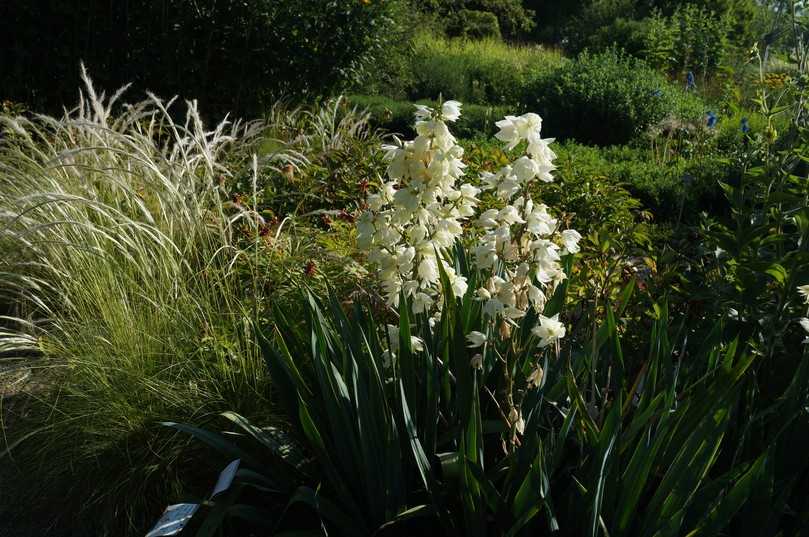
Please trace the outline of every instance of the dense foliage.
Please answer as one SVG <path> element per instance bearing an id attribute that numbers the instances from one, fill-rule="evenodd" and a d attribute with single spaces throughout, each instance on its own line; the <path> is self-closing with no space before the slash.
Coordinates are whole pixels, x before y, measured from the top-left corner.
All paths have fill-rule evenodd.
<path id="1" fill-rule="evenodd" d="M 794 284 L 806 278 L 809 260 L 802 248 L 809 226 L 804 216 L 808 191 L 788 174 L 773 178 L 783 194 L 783 211 L 751 228 L 747 236 L 763 238 L 765 227 L 781 225 L 778 214 L 799 212 L 785 237 L 769 244 L 718 230 L 705 236 L 731 248 L 724 270 L 746 261 L 736 288 L 764 290 L 772 277 L 783 294 L 768 300 L 742 296 L 729 322 L 721 314 L 704 317 L 702 326 L 671 317 L 667 298 L 652 303 L 650 330 L 635 350 L 617 323 L 629 321 L 635 289 L 646 278 L 630 279 L 615 297 L 584 307 L 569 333 L 558 320 L 569 287 L 593 282 L 592 275 L 574 265 L 579 239 L 570 242 L 561 231 L 565 274 L 548 299 L 519 299 L 527 283 L 507 246 L 535 228 L 541 237 L 559 229 L 548 213 L 533 214 L 520 189 L 521 164 L 481 178 L 506 206 L 483 211 L 469 232 L 478 238 L 447 246 L 438 234 L 426 236 L 433 249 L 421 248 L 413 228 L 443 229 L 447 212 L 433 204 L 421 209 L 406 200 L 418 179 L 406 170 L 409 152 L 428 151 L 427 160 L 457 153 L 441 124 L 422 116 L 415 142 L 392 150 L 389 177 L 400 189 L 383 188 L 369 196 L 371 245 L 388 304 L 395 306 L 395 325 L 380 326 L 393 312 L 375 314 L 356 303 L 348 312 L 336 299 L 320 300 L 310 294 L 305 328 L 282 321 L 259 335 L 269 369 L 278 384 L 280 402 L 292 420 L 290 437 L 262 429 L 234 413 L 224 415 L 241 431 L 244 443 L 184 424 L 169 424 L 244 462 L 245 468 L 231 494 L 217 501 L 199 531 L 208 535 L 226 516 L 261 521 L 270 530 L 292 529 L 362 535 L 428 528 L 443 535 L 518 535 L 552 531 L 590 535 L 713 535 L 723 531 L 751 535 L 801 527 L 807 460 L 790 445 L 809 436 L 809 421 L 803 411 L 809 378 L 807 353 L 795 357 L 788 352 L 806 332 L 785 318 L 807 308 L 809 289 Z M 427 167 L 447 192 L 446 199 L 459 198 L 459 215 L 480 191 L 461 184 L 458 198 L 444 175 L 454 168 Z M 267 500 L 276 494 L 309 508 L 318 516 L 308 522 L 291 518 Z M 501 121 L 498 136 L 514 148 L 525 128 L 517 121 L 532 122 L 530 114 Z M 542 271 L 554 271 L 547 257 L 548 241 L 538 249 L 528 281 L 543 285 Z M 745 200 L 768 204 L 765 192 L 753 189 L 745 194 L 728 187 L 730 200 L 746 215 Z M 497 265 L 488 262 L 487 238 L 492 225 L 506 245 L 493 251 Z M 775 380 L 768 362 L 778 355 L 791 375 Z M 420 295 L 432 291 L 439 278 L 444 300 L 431 295 L 426 305 Z M 391 238 L 390 232 L 412 212 L 414 220 Z M 780 251 L 782 263 L 753 260 Z M 420 257 L 403 256 L 412 240 Z M 269 491 L 261 500 L 247 492 L 254 489 Z M 528 151 L 532 159 L 546 150 L 537 145 Z M 455 117 L 452 102 L 443 117 Z M 801 506 L 797 517 L 787 505 Z M 408 290 L 409 277 L 420 283 Z M 759 320 L 746 325 L 747 314 Z"/>
<path id="2" fill-rule="evenodd" d="M 168 504 L 199 505 L 183 535 L 577 535 L 600 536 L 797 535 L 809 528 L 809 461 L 800 449 L 809 439 L 809 132 L 807 128 L 807 12 L 796 0 L 588 0 L 560 2 L 525 0 L 395 0 L 86 2 L 0 2 L 0 472 L 0 511 L 0 534 L 123 536 L 146 534 Z M 261 116 L 256 122 L 211 121 L 231 111 Z M 211 494 L 218 471 L 236 458 L 233 475 Z M 83 59 L 102 83 L 91 84 L 79 61 Z M 77 107 L 71 110 L 78 74 L 84 78 Z M 183 98 L 163 101 L 143 89 Z"/>
<path id="3" fill-rule="evenodd" d="M 436 26 L 451 36 L 481 38 L 502 36 L 511 39 L 522 37 L 535 27 L 534 12 L 525 8 L 521 0 L 427 0 L 418 3 L 418 6 L 432 22 Z"/>
<path id="4" fill-rule="evenodd" d="M 386 57 L 388 49 L 400 42 L 405 6 L 400 1 L 368 2 L 341 0 L 320 3 L 284 0 L 216 1 L 143 1 L 120 2 L 39 0 L 32 2 L 4 2 L 0 7 L 0 96 L 57 111 L 75 100 L 75 89 L 78 85 L 77 68 L 82 60 L 107 88 L 132 83 L 138 89 L 199 99 L 207 112 L 250 111 L 255 114 L 270 96 L 312 94 L 317 96 L 366 77 L 369 66 Z"/>
<path id="5" fill-rule="evenodd" d="M 642 54 L 645 36 L 654 31 L 655 20 L 665 19 L 673 32 L 689 29 L 699 31 L 683 37 L 690 40 L 705 40 L 742 47 L 746 47 L 772 29 L 773 23 L 777 23 L 769 12 L 771 8 L 753 0 L 692 0 L 685 2 L 665 0 L 580 0 L 561 3 L 547 2 L 540 0 L 526 0 L 525 6 L 536 11 L 538 24 L 535 29 L 535 36 L 544 42 L 563 43 L 574 53 L 586 49 L 602 49 L 617 46 L 632 54 Z M 691 18 L 692 13 L 703 15 L 699 20 Z M 783 11 L 785 6 L 776 6 Z M 675 27 L 684 23 L 685 27 Z"/>
<path id="6" fill-rule="evenodd" d="M 611 50 L 598 54 L 582 53 L 577 60 L 562 67 L 551 77 L 539 79 L 529 93 L 535 100 L 530 107 L 539 111 L 549 126 L 563 138 L 571 137 L 581 142 L 603 145 L 627 142 L 654 124 L 669 116 L 691 120 L 702 117 L 703 107 L 699 100 L 671 85 L 666 78 L 640 61 Z"/>

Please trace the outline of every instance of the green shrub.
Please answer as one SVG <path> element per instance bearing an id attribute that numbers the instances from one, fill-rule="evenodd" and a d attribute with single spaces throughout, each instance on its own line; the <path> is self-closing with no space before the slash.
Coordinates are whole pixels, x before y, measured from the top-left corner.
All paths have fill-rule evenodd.
<path id="1" fill-rule="evenodd" d="M 405 45 L 407 5 L 399 0 L 363 2 L 356 0 L 307 1 L 287 0 L 226 0 L 217 2 L 132 0 L 125 3 L 77 0 L 58 2 L 38 0 L 30 2 L 2 2 L 0 13 L 0 99 L 9 98 L 53 110 L 74 102 L 78 64 L 82 60 L 106 87 L 118 87 L 131 81 L 136 89 L 198 99 L 207 112 L 256 111 L 263 100 L 281 94 L 300 99 L 304 94 L 328 93 L 347 84 L 368 78 L 369 72 Z"/>
<path id="2" fill-rule="evenodd" d="M 499 40 L 501 37 L 499 25 L 497 18 L 493 13 L 483 11 L 462 9 L 453 17 L 448 25 L 447 30 L 451 35 L 463 38 L 482 39 L 494 39 Z"/>
<path id="3" fill-rule="evenodd" d="M 585 50 L 600 51 L 614 46 L 630 54 L 647 58 L 655 65 L 670 65 L 686 57 L 691 60 L 690 67 L 696 71 L 703 64 L 731 52 L 745 51 L 766 32 L 773 32 L 773 36 L 784 31 L 788 17 L 777 17 L 771 3 L 754 0 L 588 0 L 562 2 L 549 2 L 545 0 L 525 0 L 526 7 L 536 11 L 537 24 L 534 34 L 540 41 L 563 45 L 567 51 L 577 53 Z M 697 56 L 691 53 L 696 50 L 700 51 Z M 674 46 L 675 36 L 678 47 Z"/>
<path id="4" fill-rule="evenodd" d="M 338 97 L 320 103 L 310 108 L 292 107 L 285 103 L 277 103 L 268 112 L 267 127 L 262 134 L 263 139 L 257 150 L 259 159 L 270 155 L 282 147 L 306 156 L 304 161 L 280 169 L 262 167 L 254 178 L 251 170 L 244 170 L 228 182 L 230 197 L 236 196 L 258 209 L 267 220 L 309 215 L 327 222 L 339 217 L 348 220 L 364 198 L 367 187 L 387 168 L 379 149 L 383 143 L 380 133 L 370 125 L 370 115 L 357 104 L 349 104 L 346 98 Z"/>
<path id="5" fill-rule="evenodd" d="M 670 84 L 663 75 L 655 71 L 643 62 L 626 56 L 614 50 L 597 54 L 581 53 L 577 59 L 564 65 L 548 77 L 538 78 L 533 85 L 528 104 L 529 108 L 540 113 L 548 130 L 558 134 L 560 138 L 573 138 L 580 142 L 604 145 L 625 143 L 639 134 L 646 128 L 667 116 L 694 118 L 702 116 L 704 106 L 699 99 Z"/>
<path id="6" fill-rule="evenodd" d="M 487 37 L 500 36 L 501 32 L 508 39 L 520 38 L 533 29 L 535 25 L 534 12 L 525 8 L 523 0 L 421 0 L 415 4 L 426 16 L 433 19 L 434 26 L 454 37 Z M 496 28 L 496 33 L 483 33 L 477 35 L 465 30 L 483 27 L 491 32 Z"/>
<path id="7" fill-rule="evenodd" d="M 663 17 L 658 10 L 649 20 L 642 56 L 648 58 L 656 67 L 669 71 L 681 72 L 692 71 L 701 75 L 703 81 L 721 65 L 730 50 L 729 36 L 732 28 L 732 17 L 727 14 L 721 16 L 709 9 L 692 4 L 677 7 L 671 17 Z"/>
<path id="8" fill-rule="evenodd" d="M 607 148 L 589 147 L 570 142 L 560 145 L 557 151 L 559 158 L 557 162 L 560 176 L 565 184 L 568 178 L 585 178 L 608 185 L 621 186 L 642 202 L 643 206 L 649 210 L 656 220 L 661 222 L 678 220 L 693 221 L 699 211 L 710 210 L 719 214 L 725 205 L 718 182 L 732 176 L 734 169 L 730 162 L 719 154 L 713 153 L 688 160 L 680 157 L 664 162 L 657 161 L 650 149 L 643 147 L 616 146 Z M 616 209 L 594 206 L 591 210 L 597 214 Z"/>
<path id="9" fill-rule="evenodd" d="M 406 93 L 410 99 L 454 99 L 470 104 L 510 105 L 513 111 L 523 102 L 526 88 L 537 79 L 542 78 L 564 63 L 565 59 L 557 52 L 534 46 L 514 46 L 491 40 L 475 41 L 451 40 L 423 34 L 415 40 L 411 70 L 415 79 Z"/>
<path id="10" fill-rule="evenodd" d="M 637 31 L 638 18 L 636 11 L 636 0 L 588 0 L 584 2 L 572 3 L 579 5 L 558 22 L 561 27 L 562 36 L 566 50 L 575 54 L 588 50 L 599 51 L 615 47 L 630 53 L 634 52 L 643 34 Z"/>

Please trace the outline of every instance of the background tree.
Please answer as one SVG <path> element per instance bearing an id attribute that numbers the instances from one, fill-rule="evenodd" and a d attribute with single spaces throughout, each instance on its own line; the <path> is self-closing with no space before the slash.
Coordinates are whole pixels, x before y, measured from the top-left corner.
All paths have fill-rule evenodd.
<path id="1" fill-rule="evenodd" d="M 267 96 L 286 96 L 300 99 L 303 95 L 327 93 L 362 79 L 373 62 L 404 44 L 400 36 L 404 30 L 405 0 L 378 2 L 339 0 L 328 2 L 299 2 L 291 0 L 131 0 L 125 3 L 96 0 L 32 0 L 31 2 L 0 2 L 0 98 L 26 102 L 39 109 L 53 109 L 75 100 L 75 89 L 79 84 L 79 62 L 84 62 L 99 84 L 110 89 L 131 81 L 138 90 L 151 90 L 162 95 L 180 94 L 186 98 L 198 98 L 206 111 L 255 111 Z"/>

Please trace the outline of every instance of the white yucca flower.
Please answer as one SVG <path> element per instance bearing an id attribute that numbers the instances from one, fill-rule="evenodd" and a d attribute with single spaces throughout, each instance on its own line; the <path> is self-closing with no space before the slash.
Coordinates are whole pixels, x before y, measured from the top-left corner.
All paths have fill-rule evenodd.
<path id="1" fill-rule="evenodd" d="M 529 191 L 534 181 L 552 182 L 556 154 L 549 148 L 554 139 L 540 137 L 542 118 L 532 113 L 507 117 L 496 123 L 500 130 L 496 135 L 510 151 L 526 141 L 524 154 L 495 173 L 481 172 L 479 188 L 467 183 L 457 184 L 464 174 L 463 151 L 445 124 L 456 121 L 461 115 L 461 102 L 446 101 L 439 112 L 421 104 L 416 107 L 416 139 L 383 146 L 388 162 L 388 181 L 367 199 L 368 210 L 359 218 L 357 225 L 359 247 L 368 251 L 368 260 L 375 266 L 388 305 L 397 306 L 401 295 L 408 297 L 414 313 L 433 313 L 442 307 L 441 273 L 446 274 L 455 296 L 465 296 L 468 285 L 466 279 L 454 270 L 451 250 L 464 232 L 464 225 L 472 225 L 471 255 L 476 269 L 484 272 L 484 285 L 474 290 L 475 297 L 483 302 L 483 313 L 489 323 L 503 322 L 513 324 L 532 308 L 542 311 L 548 295 L 566 276 L 561 266 L 561 256 L 578 253 L 581 234 L 574 230 L 559 230 L 559 221 L 550 214 L 546 205 L 532 201 Z M 533 329 L 543 347 L 565 336 L 565 328 L 557 316 L 550 318 L 540 316 L 540 323 Z M 501 201 L 501 207 L 488 209 L 475 217 L 480 191 L 490 192 Z M 473 331 L 466 336 L 470 347 L 480 347 L 487 339 L 482 332 Z"/>
<path id="2" fill-rule="evenodd" d="M 805 284 L 807 285 L 802 285 L 797 287 L 798 292 L 803 298 L 806 303 L 809 304 L 809 284 Z"/>
<path id="3" fill-rule="evenodd" d="M 558 313 L 552 317 L 539 316 L 540 323 L 531 332 L 541 339 L 539 345 L 541 347 L 545 347 L 555 342 L 564 337 L 566 330 L 563 323 L 558 320 Z"/>
<path id="4" fill-rule="evenodd" d="M 800 326 L 809 334 L 809 318 L 801 318 L 799 321 Z M 808 336 L 804 339 L 803 343 L 809 343 L 809 335 L 806 335 Z"/>

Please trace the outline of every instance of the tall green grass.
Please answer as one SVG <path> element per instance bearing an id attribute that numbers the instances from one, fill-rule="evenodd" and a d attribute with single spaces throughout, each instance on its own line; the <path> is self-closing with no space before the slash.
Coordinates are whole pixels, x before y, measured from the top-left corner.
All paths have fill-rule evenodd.
<path id="1" fill-rule="evenodd" d="M 448 39 L 428 34 L 421 34 L 414 39 L 411 71 L 415 80 L 409 96 L 414 99 L 420 98 L 437 99 L 441 94 L 446 99 L 456 99 L 468 104 L 515 105 L 524 101 L 524 91 L 535 80 L 546 75 L 567 62 L 559 51 L 536 46 L 516 46 L 493 40 L 472 40 Z"/>
<path id="2" fill-rule="evenodd" d="M 251 162 L 250 151 L 258 147 L 267 125 L 225 121 L 211 128 L 204 126 L 194 102 L 187 103 L 184 115 L 156 96 L 134 105 L 118 105 L 122 90 L 108 98 L 97 94 L 85 72 L 86 89 L 77 108 L 61 116 L 1 117 L 0 171 L 0 292 L 16 312 L 0 320 L 0 358 L 10 364 L 34 367 L 45 385 L 31 394 L 27 417 L 16 417 L 3 435 L 7 449 L 3 470 L 19 469 L 27 477 L 8 482 L 27 484 L 3 493 L 58 496 L 65 512 L 103 513 L 93 531 L 119 535 L 129 530 L 141 531 L 167 499 L 191 492 L 176 479 L 175 458 L 187 442 L 155 426 L 156 421 L 181 417 L 202 424 L 218 411 L 235 408 L 251 415 L 271 416 L 270 385 L 255 346 L 252 326 L 265 290 L 272 288 L 263 248 L 272 238 L 275 251 L 296 247 L 277 233 L 265 240 L 258 231 L 262 218 L 248 205 L 233 206 L 221 187 L 234 170 L 245 170 L 254 177 L 263 169 L 305 165 L 305 157 L 283 145 Z"/>

